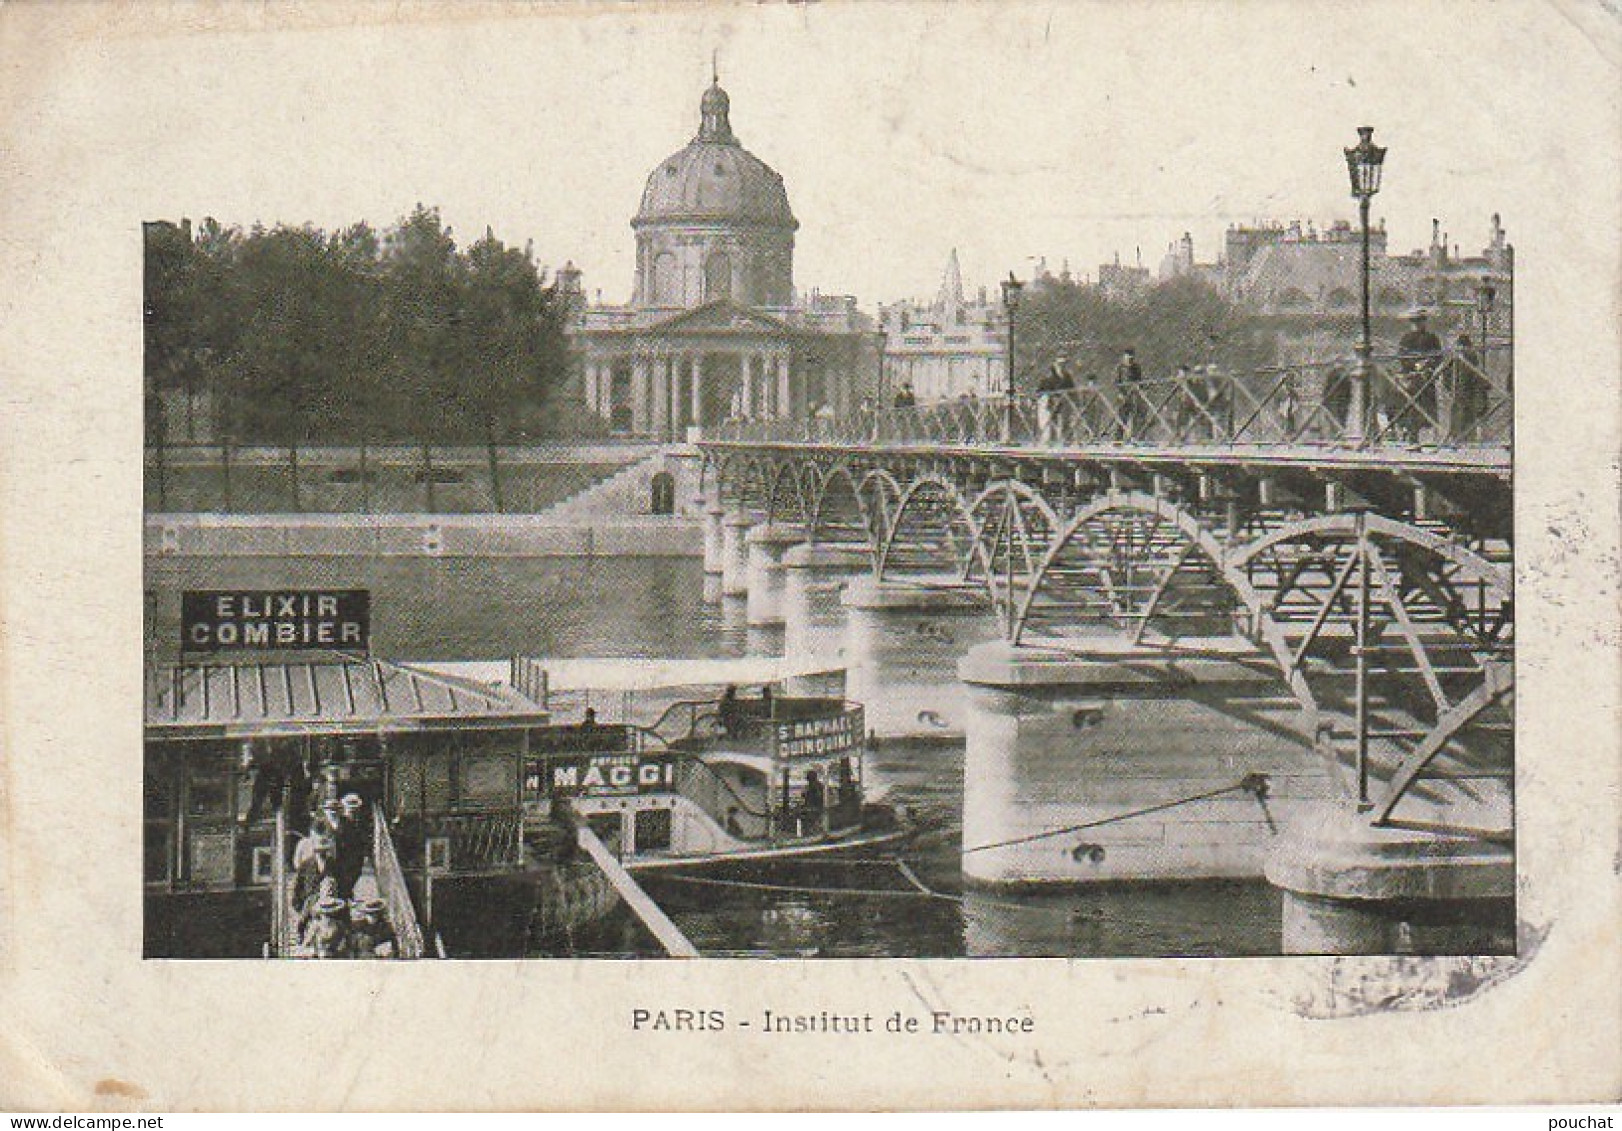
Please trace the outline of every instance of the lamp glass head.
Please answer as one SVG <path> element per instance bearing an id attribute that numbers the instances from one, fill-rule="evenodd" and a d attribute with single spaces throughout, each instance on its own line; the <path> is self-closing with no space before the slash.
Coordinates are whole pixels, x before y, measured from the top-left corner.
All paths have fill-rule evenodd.
<path id="1" fill-rule="evenodd" d="M 1379 191 L 1386 149 L 1375 145 L 1372 141 L 1373 126 L 1358 127 L 1359 140 L 1358 145 L 1344 149 L 1353 198 L 1364 199 L 1371 197 Z"/>

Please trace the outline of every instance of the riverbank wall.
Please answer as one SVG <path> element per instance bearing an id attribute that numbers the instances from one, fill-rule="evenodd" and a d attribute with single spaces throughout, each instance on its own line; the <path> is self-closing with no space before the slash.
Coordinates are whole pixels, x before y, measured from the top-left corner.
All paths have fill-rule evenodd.
<path id="1" fill-rule="evenodd" d="M 143 548 L 148 557 L 348 557 L 513 558 L 605 556 L 700 557 L 703 547 L 701 523 L 687 516 L 615 516 L 562 520 L 546 515 L 464 514 L 279 514 L 241 515 L 157 513 L 144 517 Z"/>

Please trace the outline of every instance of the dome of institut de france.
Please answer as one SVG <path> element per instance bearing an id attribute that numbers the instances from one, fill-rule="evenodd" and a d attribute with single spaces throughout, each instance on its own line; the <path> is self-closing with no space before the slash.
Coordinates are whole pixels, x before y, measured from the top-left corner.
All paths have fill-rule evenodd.
<path id="1" fill-rule="evenodd" d="M 705 92 L 701 101 L 701 124 L 698 134 L 685 147 L 658 164 L 649 175 L 632 228 L 663 225 L 673 222 L 727 222 L 793 230 L 798 226 L 791 212 L 782 176 L 741 146 L 729 123 L 730 99 L 716 80 Z"/>

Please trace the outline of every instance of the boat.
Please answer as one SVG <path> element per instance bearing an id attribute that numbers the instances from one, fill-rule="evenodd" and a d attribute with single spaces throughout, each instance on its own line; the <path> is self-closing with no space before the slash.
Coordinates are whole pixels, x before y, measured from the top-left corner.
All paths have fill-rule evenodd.
<path id="1" fill-rule="evenodd" d="M 729 864 L 803 861 L 882 848 L 904 840 L 911 832 L 903 815 L 869 794 L 866 769 L 868 739 L 863 706 L 834 695 L 763 695 L 739 698 L 730 689 L 716 697 L 676 700 L 651 723 L 598 724 L 590 720 L 533 733 L 525 786 L 530 813 L 539 821 L 586 824 L 632 874 Z"/>
<path id="2" fill-rule="evenodd" d="M 608 916 L 619 900 L 607 878 L 573 843 L 561 844 L 525 824 L 524 773 L 533 741 L 544 747 L 556 731 L 546 710 L 511 687 L 471 681 L 383 660 L 326 654 L 298 659 L 224 659 L 154 669 L 148 683 L 145 735 L 146 953 L 150 957 L 310 956 L 300 930 L 310 911 L 295 905 L 295 846 L 326 798 L 358 797 L 366 850 L 353 902 L 379 901 L 393 958 L 424 958 L 456 953 L 508 954 L 523 950 L 534 935 L 568 935 Z M 480 928 L 457 937 L 456 929 L 476 919 Z"/>

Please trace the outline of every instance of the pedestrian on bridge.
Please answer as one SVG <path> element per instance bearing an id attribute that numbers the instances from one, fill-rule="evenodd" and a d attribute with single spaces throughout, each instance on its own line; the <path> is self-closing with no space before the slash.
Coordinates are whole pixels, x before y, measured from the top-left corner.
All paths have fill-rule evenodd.
<path id="1" fill-rule="evenodd" d="M 1147 403 L 1142 389 L 1143 373 L 1135 355 L 1135 349 L 1130 347 L 1124 350 L 1122 357 L 1115 369 L 1115 389 L 1119 407 L 1118 440 L 1133 441 L 1140 439 L 1139 433 L 1147 418 Z"/>
<path id="2" fill-rule="evenodd" d="M 1447 407 L 1446 434 L 1449 439 L 1465 442 L 1475 441 L 1478 423 L 1486 413 L 1489 389 L 1483 354 L 1466 332 L 1457 336 L 1452 358 L 1448 363 L 1444 393 Z"/>
<path id="3" fill-rule="evenodd" d="M 1066 368 L 1066 358 L 1060 357 L 1038 383 L 1037 390 L 1039 396 L 1038 411 L 1040 430 L 1043 442 L 1050 445 L 1058 445 L 1063 437 L 1069 403 L 1068 395 L 1074 391 L 1074 384 Z"/>
<path id="4" fill-rule="evenodd" d="M 1428 329 L 1428 312 L 1417 308 L 1410 315 L 1411 328 L 1398 342 L 1398 373 L 1392 391 L 1394 395 L 1390 407 L 1392 432 L 1399 438 L 1417 442 L 1423 429 L 1434 424 L 1437 412 L 1437 388 L 1443 351 L 1440 339 Z"/>

